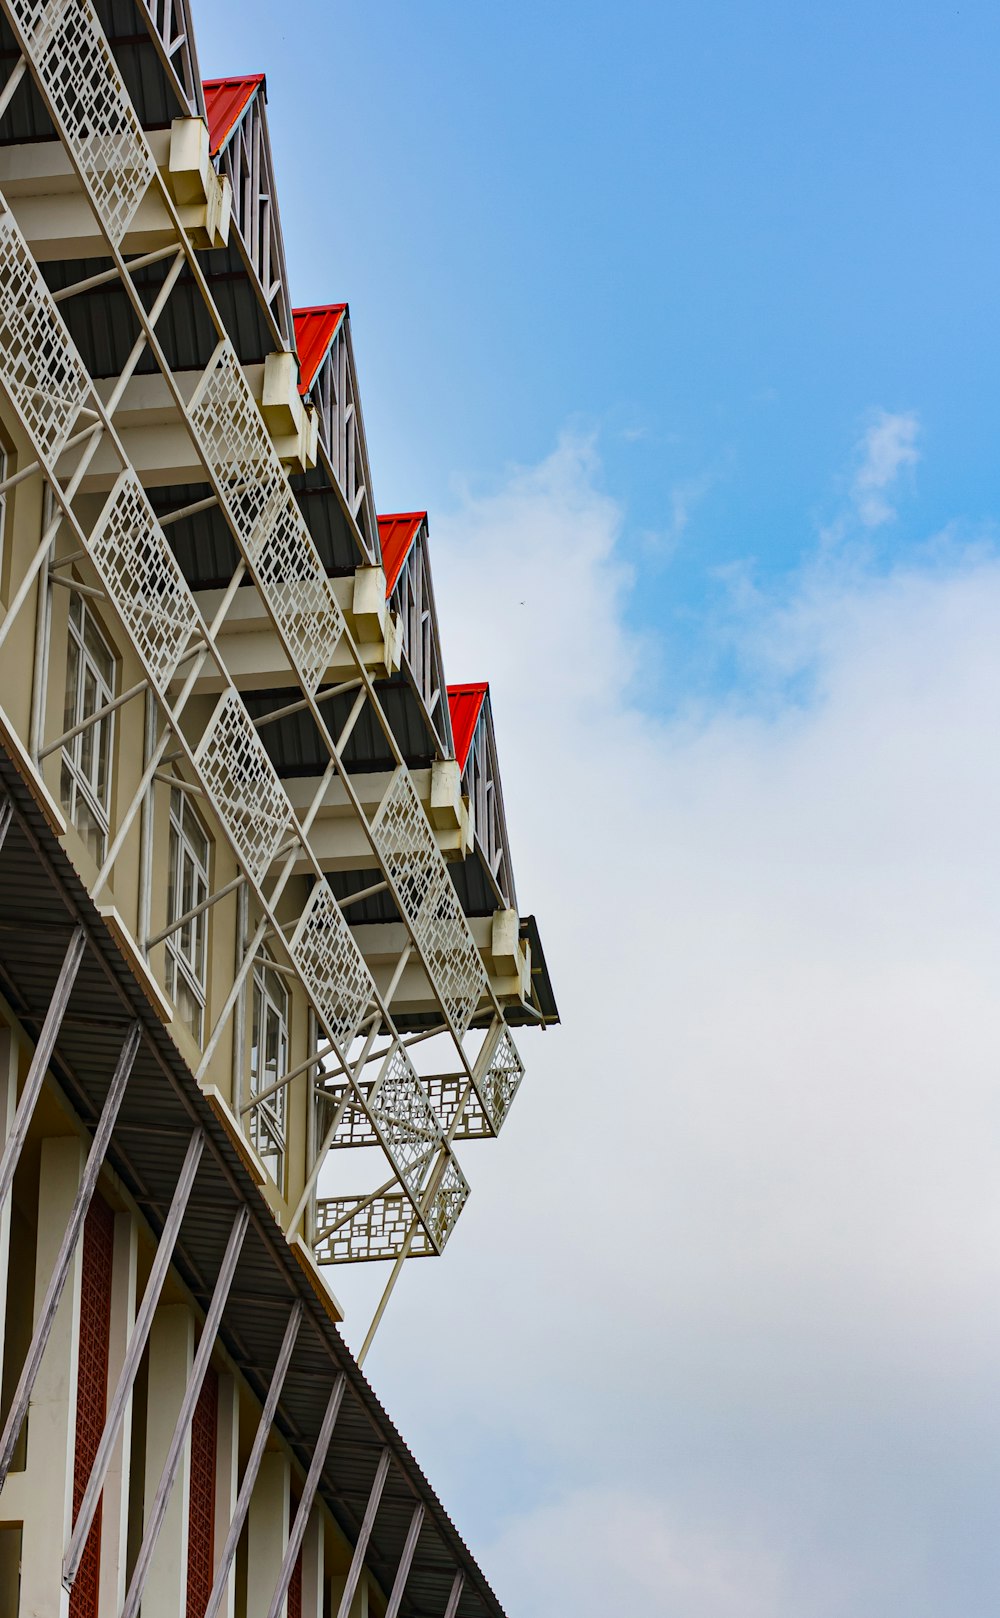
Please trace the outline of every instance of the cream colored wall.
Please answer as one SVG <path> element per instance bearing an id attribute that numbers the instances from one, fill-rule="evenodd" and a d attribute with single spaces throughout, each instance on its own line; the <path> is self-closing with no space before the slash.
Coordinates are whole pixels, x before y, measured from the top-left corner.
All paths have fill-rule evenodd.
<path id="1" fill-rule="evenodd" d="M 34 668 L 39 589 L 37 585 L 18 613 L 0 650 L 0 707 L 25 752 L 30 750 L 33 683 L 42 682 L 41 749 L 62 733 L 71 590 L 49 584 L 47 654 L 43 669 Z M 155 781 L 147 800 L 150 814 L 147 908 L 142 907 L 143 821 L 137 814 L 106 886 L 96 897 L 101 906 L 113 906 L 140 954 L 144 920 L 151 938 L 166 926 L 170 786 Z M 36 552 L 42 533 L 42 479 L 36 475 L 9 492 L 1 571 L 0 598 L 6 609 Z M 138 696 L 118 709 L 114 717 L 110 806 L 110 837 L 131 805 L 144 768 L 147 697 Z M 207 1041 L 232 987 L 238 963 L 237 896 L 232 893 L 207 911 L 207 974 L 204 1036 Z M 300 1196 L 306 1173 L 308 1075 L 303 1075 L 289 1086 L 285 1196 L 270 1182 L 261 1189 L 280 1219 Z M 240 1019 L 229 1017 L 202 1081 L 213 1087 L 235 1115 L 246 1090 L 233 1074 L 247 1072 L 250 1033 L 249 984 L 240 1053 L 234 1049 Z M 144 678 L 139 661 L 106 602 L 87 596 L 87 604 L 116 655 L 116 693 L 126 691 Z M 211 840 L 210 881 L 214 891 L 238 876 L 237 863 L 201 796 L 193 799 Z M 308 1006 L 300 985 L 290 980 L 289 1040 L 292 1067 L 308 1056 Z M 73 825 L 69 823 L 61 840 L 82 881 L 93 892 L 99 871 L 93 857 Z M 0 437 L 9 445 L 9 473 L 32 459 L 9 407 L 0 407 Z M 173 1039 L 193 1072 L 201 1066 L 202 1050 L 187 1029 L 176 1019 L 169 1024 Z M 60 798 L 60 755 L 57 750 L 39 764 L 38 773 L 56 805 Z M 294 918 L 305 899 L 305 880 L 296 876 L 284 892 L 280 919 Z M 165 994 L 166 942 L 150 950 L 147 962 L 153 978 Z M 206 696 L 192 698 L 188 718 L 193 733 L 210 713 L 215 700 Z M 98 586 L 95 571 L 84 557 L 66 569 L 83 585 Z M 57 537 L 53 560 L 71 554 L 73 543 L 64 533 Z M 83 515 L 96 516 L 100 504 L 95 496 L 83 505 Z"/>

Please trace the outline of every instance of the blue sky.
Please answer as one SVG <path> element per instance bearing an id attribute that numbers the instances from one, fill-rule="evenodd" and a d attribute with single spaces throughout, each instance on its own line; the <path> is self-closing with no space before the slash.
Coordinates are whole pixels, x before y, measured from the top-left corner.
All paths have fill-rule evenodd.
<path id="1" fill-rule="evenodd" d="M 989 4 L 804 7 L 782 3 L 462 5 L 296 5 L 283 32 L 272 5 L 214 0 L 198 7 L 204 72 L 265 68 L 295 301 L 351 300 L 378 501 L 383 508 L 447 507 L 458 479 L 486 486 L 510 463 L 537 463 L 567 423 L 598 434 L 604 484 L 626 509 L 622 546 L 644 577 L 630 610 L 637 622 L 670 629 L 678 652 L 648 698 L 668 703 L 706 671 L 699 616 L 718 598 L 717 568 L 751 557 L 764 577 L 793 565 L 838 502 L 856 443 L 873 409 L 919 412 L 924 456 L 883 547 L 892 555 L 946 523 L 981 523 L 997 503 L 990 398 L 997 367 L 996 287 L 1000 247 L 996 198 L 1000 119 L 993 68 L 1000 48 L 1000 14 Z"/>
<path id="2" fill-rule="evenodd" d="M 491 678 L 520 906 L 538 914 L 564 1020 L 559 1033 L 522 1041 L 529 1074 L 500 1142 L 462 1157 L 474 1194 L 442 1262 L 407 1268 L 366 1368 L 515 1618 L 608 1618 L 995 1618 L 1000 1335 L 1000 748 L 1000 495 L 996 451 L 1000 11 L 977 5 L 577 4 L 266 5 L 255 0 L 195 0 L 204 73 L 264 70 L 295 302 L 350 299 L 378 506 L 428 507 L 448 678 Z M 384 1275 L 334 1275 L 357 1344 Z"/>

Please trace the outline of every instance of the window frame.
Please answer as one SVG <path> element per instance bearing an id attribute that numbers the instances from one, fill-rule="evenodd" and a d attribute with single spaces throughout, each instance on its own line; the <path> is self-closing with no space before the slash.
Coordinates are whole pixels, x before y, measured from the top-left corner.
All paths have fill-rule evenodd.
<path id="1" fill-rule="evenodd" d="M 81 592 L 70 590 L 67 618 L 66 664 L 63 705 L 63 731 L 75 728 L 116 698 L 118 681 L 118 655 L 95 613 L 91 610 Z M 97 719 L 61 745 L 60 754 L 60 798 L 68 817 L 85 841 L 88 834 L 80 824 L 78 805 L 81 797 L 98 829 L 100 840 L 98 862 L 105 858 L 110 830 L 116 711 Z M 87 642 L 88 627 L 106 655 L 111 672 L 109 681 Z M 70 710 L 69 695 L 71 655 L 76 654 L 75 692 Z M 94 683 L 95 701 L 88 712 L 86 698 L 88 673 Z M 104 800 L 91 774 L 100 775 L 103 749 Z M 85 749 L 95 762 L 90 775 L 84 764 Z M 69 791 L 64 790 L 68 776 Z"/>
<path id="2" fill-rule="evenodd" d="M 284 1085 L 265 1100 L 257 1101 L 256 1096 L 287 1073 L 290 1059 L 290 1014 L 292 999 L 288 986 L 269 952 L 262 946 L 254 961 L 251 977 L 248 1060 L 247 1065 L 247 1101 L 253 1104 L 249 1113 L 249 1133 L 252 1146 L 279 1189 L 284 1193 L 288 1152 L 288 1084 Z M 277 1055 L 272 1070 L 267 1058 L 267 1019 L 271 1015 L 278 1024 Z M 261 1123 L 272 1144 L 261 1146 Z M 260 1065 L 257 1054 L 263 1048 L 265 1061 Z"/>
<path id="3" fill-rule="evenodd" d="M 172 926 L 184 914 L 207 899 L 211 892 L 212 839 L 206 825 L 190 800 L 190 794 L 178 786 L 171 786 L 168 813 L 168 852 L 167 925 L 172 928 L 165 939 L 166 957 L 166 989 L 177 1013 L 179 1009 L 178 987 L 181 982 L 189 991 L 197 1008 L 196 1027 L 184 1022 L 199 1045 L 203 1043 L 208 981 L 208 936 L 210 910 L 206 908 L 180 928 Z M 185 900 L 185 856 L 190 862 L 196 885 Z M 190 820 L 204 841 L 204 855 L 194 846 L 187 829 Z M 191 938 L 191 946 L 185 949 L 185 934 Z"/>

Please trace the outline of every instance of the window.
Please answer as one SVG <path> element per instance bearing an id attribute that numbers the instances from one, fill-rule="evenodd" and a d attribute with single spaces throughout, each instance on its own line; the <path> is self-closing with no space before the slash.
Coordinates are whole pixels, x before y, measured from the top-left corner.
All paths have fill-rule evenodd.
<path id="1" fill-rule="evenodd" d="M 186 793 L 174 787 L 171 791 L 170 807 L 168 891 L 168 925 L 175 923 L 206 900 L 209 892 L 209 838 Z M 166 942 L 166 987 L 180 1020 L 200 1043 L 202 1039 L 206 991 L 206 949 L 207 911 L 203 911 L 169 933 Z"/>
<path id="2" fill-rule="evenodd" d="M 62 747 L 61 794 L 63 806 L 98 864 L 104 859 L 109 828 L 111 756 L 114 714 L 90 723 Z M 69 621 L 63 732 L 83 723 L 108 704 L 115 696 L 115 664 L 113 654 L 81 596 L 74 592 L 70 596 Z"/>
<path id="3" fill-rule="evenodd" d="M 288 1068 L 288 995 L 283 978 L 263 951 L 254 965 L 251 1047 L 250 1054 L 250 1098 L 261 1094 L 285 1075 Z M 283 1086 L 254 1107 L 250 1114 L 252 1143 L 265 1166 L 279 1187 L 283 1188 L 286 1139 L 287 1086 Z"/>

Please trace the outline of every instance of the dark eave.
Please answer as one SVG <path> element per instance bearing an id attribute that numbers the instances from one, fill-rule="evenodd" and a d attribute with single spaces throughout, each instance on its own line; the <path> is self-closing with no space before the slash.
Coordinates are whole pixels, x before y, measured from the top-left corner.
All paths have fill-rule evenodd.
<path id="1" fill-rule="evenodd" d="M 386 1590 L 399 1559 L 415 1502 L 422 1501 L 427 1511 L 401 1612 L 404 1618 L 438 1618 L 445 1609 L 456 1566 L 467 1575 L 456 1618 L 503 1618 L 503 1611 L 420 1468 L 354 1360 L 313 1284 L 275 1225 L 228 1130 L 214 1112 L 150 1004 L 10 756 L 0 747 L 0 777 L 16 808 L 0 859 L 0 987 L 25 1027 L 37 1036 L 73 926 L 82 924 L 88 942 L 51 1067 L 83 1124 L 92 1129 L 102 1106 L 126 1025 L 138 1018 L 144 1033 L 106 1161 L 158 1237 L 193 1127 L 203 1128 L 208 1142 L 176 1250 L 177 1269 L 199 1308 L 206 1309 L 232 1223 L 240 1207 L 249 1207 L 251 1216 L 220 1338 L 261 1402 L 293 1302 L 302 1301 L 305 1315 L 280 1404 L 276 1423 L 302 1466 L 308 1467 L 331 1384 L 342 1371 L 348 1384 L 321 1482 L 321 1495 L 349 1540 L 355 1541 L 381 1448 L 389 1447 L 393 1465 L 371 1539 L 366 1563 Z"/>

